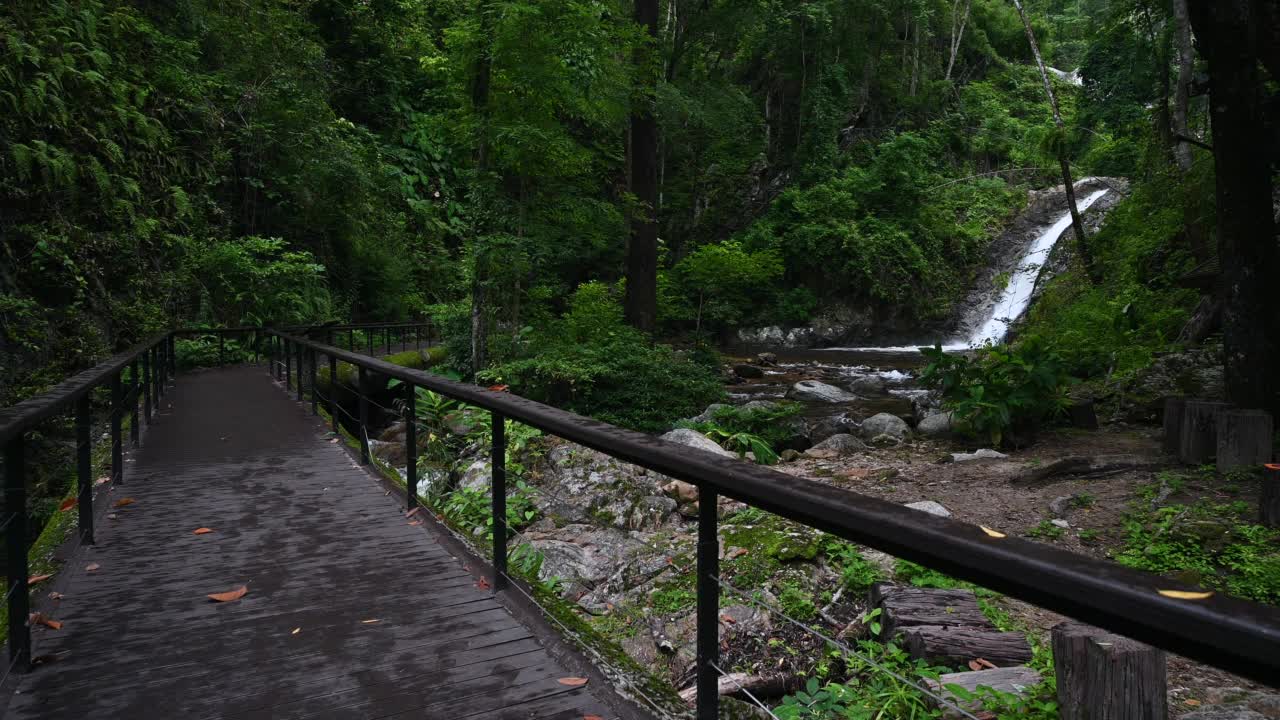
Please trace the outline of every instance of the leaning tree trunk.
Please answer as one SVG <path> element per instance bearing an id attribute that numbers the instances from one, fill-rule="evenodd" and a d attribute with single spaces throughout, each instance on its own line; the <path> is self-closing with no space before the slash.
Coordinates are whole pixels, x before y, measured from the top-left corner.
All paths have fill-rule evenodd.
<path id="1" fill-rule="evenodd" d="M 1190 22 L 1188 15 L 1187 0 L 1171 0 L 1175 25 L 1175 42 L 1178 59 L 1178 70 L 1172 114 L 1172 121 L 1174 137 L 1174 155 L 1176 163 L 1184 173 L 1191 169 L 1191 146 L 1185 139 L 1190 137 L 1188 120 L 1190 91 L 1194 62 Z"/>
<path id="2" fill-rule="evenodd" d="M 646 30 L 646 42 L 635 50 L 634 60 L 639 80 L 632 103 L 630 150 L 631 164 L 631 190 L 638 203 L 631 220 L 630 242 L 628 249 L 626 295 L 624 307 L 627 322 L 643 332 L 652 333 L 655 327 L 657 311 L 657 226 L 655 212 L 657 205 L 657 167 L 658 129 L 654 109 L 657 75 L 654 57 L 657 47 L 659 10 L 657 0 L 635 0 L 635 22 Z"/>
<path id="3" fill-rule="evenodd" d="M 1062 119 L 1057 101 L 1033 31 L 1023 6 L 1020 0 L 1012 0 L 1022 20 L 1027 38 L 1041 75 L 1056 126 L 1062 136 L 1057 144 L 1057 153 L 1073 227 L 1077 242 L 1077 250 L 1088 278 L 1095 285 L 1101 281 L 1088 244 L 1086 232 L 1077 205 L 1070 165 L 1066 150 L 1065 125 Z"/>
<path id="4" fill-rule="evenodd" d="M 1271 171 L 1267 149 L 1270 142 L 1264 117 L 1263 80 L 1258 63 L 1270 61 L 1275 49 L 1263 46 L 1273 29 L 1265 19 L 1271 3 L 1246 0 L 1189 0 L 1190 17 L 1202 54 L 1208 61 L 1215 170 L 1219 253 L 1225 290 L 1222 323 L 1224 340 L 1226 393 L 1229 400 L 1243 407 L 1260 407 L 1280 416 L 1280 373 L 1275 372 L 1280 359 L 1280 322 L 1275 311 L 1275 281 L 1280 269 L 1273 216 Z"/>
<path id="5" fill-rule="evenodd" d="M 950 55 L 944 79 L 950 81 L 954 67 L 963 38 L 969 15 L 972 0 L 964 0 L 963 10 L 960 11 L 960 0 L 954 0 L 953 5 L 952 30 L 950 45 Z"/>

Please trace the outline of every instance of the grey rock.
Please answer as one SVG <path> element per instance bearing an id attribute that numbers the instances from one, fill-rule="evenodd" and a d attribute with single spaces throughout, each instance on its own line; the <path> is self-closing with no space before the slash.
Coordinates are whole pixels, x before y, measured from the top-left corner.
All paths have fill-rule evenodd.
<path id="1" fill-rule="evenodd" d="M 714 419 L 715 414 L 721 410 L 734 407 L 724 403 L 713 403 L 706 408 L 703 412 L 691 418 L 688 418 L 688 421 L 695 424 L 710 422 Z"/>
<path id="2" fill-rule="evenodd" d="M 779 408 L 779 403 L 774 401 L 764 400 L 752 400 L 737 407 L 739 411 L 747 412 L 761 410 L 773 410 Z"/>
<path id="3" fill-rule="evenodd" d="M 787 398 L 800 401 L 832 403 L 852 402 L 858 399 L 856 395 L 833 385 L 814 380 L 806 380 L 795 383 L 787 394 Z"/>
<path id="4" fill-rule="evenodd" d="M 899 442 L 905 439 L 910 433 L 910 429 L 906 422 L 897 416 L 887 413 L 879 413 L 863 421 L 860 427 L 860 432 L 863 438 L 875 439 L 879 436 L 886 435 Z"/>
<path id="5" fill-rule="evenodd" d="M 1270 720 L 1273 716 L 1269 717 L 1246 707 L 1225 707 L 1223 708 L 1209 708 L 1197 710 L 1181 716 L 1179 720 Z"/>
<path id="6" fill-rule="evenodd" d="M 927 416 L 920 420 L 916 428 L 917 432 L 927 437 L 943 437 L 949 435 L 952 429 L 952 414 L 948 412 L 939 412 Z"/>
<path id="7" fill-rule="evenodd" d="M 735 364 L 732 369 L 735 375 L 744 379 L 758 379 L 764 377 L 764 372 L 761 368 L 748 364 Z"/>
<path id="8" fill-rule="evenodd" d="M 1048 506 L 1049 511 L 1056 517 L 1065 517 L 1069 511 L 1071 506 L 1072 496 L 1060 496 L 1053 499 Z"/>
<path id="9" fill-rule="evenodd" d="M 779 455 L 780 462 L 792 462 L 802 457 L 801 452 L 793 449 L 785 449 Z"/>
<path id="10" fill-rule="evenodd" d="M 888 381 L 884 378 L 878 375 L 861 375 L 852 379 L 849 385 L 851 390 L 856 394 L 865 396 L 872 395 L 882 395 L 887 393 L 888 387 Z"/>
<path id="11" fill-rule="evenodd" d="M 417 494 L 420 496 L 426 496 L 434 489 L 436 489 L 448 480 L 448 472 L 441 469 L 420 469 L 417 485 Z"/>
<path id="12" fill-rule="evenodd" d="M 812 424 L 809 429 L 809 438 L 813 443 L 818 443 L 836 434 L 852 434 L 858 431 L 858 422 L 846 413 L 840 413 Z"/>
<path id="13" fill-rule="evenodd" d="M 763 352 L 757 354 L 755 359 L 757 364 L 768 367 L 776 366 L 778 361 L 778 357 L 775 353 L 769 352 Z"/>
<path id="14" fill-rule="evenodd" d="M 662 440 L 679 444 L 723 456 L 732 457 L 737 457 L 736 454 L 724 449 L 708 437 L 694 430 L 685 428 L 681 428 L 671 431 L 661 436 Z"/>
<path id="15" fill-rule="evenodd" d="M 913 393 L 910 397 L 913 416 L 917 423 L 929 416 L 942 412 L 941 407 L 941 400 L 939 394 L 935 391 Z"/>
<path id="16" fill-rule="evenodd" d="M 1055 518 L 1050 521 L 1053 526 L 1064 529 L 1070 528 L 1069 522 L 1063 519 Z"/>
<path id="17" fill-rule="evenodd" d="M 868 449 L 866 444 L 851 434 L 836 434 L 815 445 L 805 452 L 805 456 L 814 457 L 826 456 L 829 451 L 836 456 L 848 455 Z"/>
<path id="18" fill-rule="evenodd" d="M 459 487 L 471 490 L 487 490 L 490 484 L 492 473 L 489 461 L 481 459 L 471 463 L 463 473 L 459 483 Z"/>
<path id="19" fill-rule="evenodd" d="M 785 338 L 785 334 L 781 327 L 775 326 L 767 326 L 759 328 L 747 329 L 746 328 L 738 330 L 738 337 L 743 343 L 774 346 L 780 346 L 784 344 Z"/>
<path id="20" fill-rule="evenodd" d="M 1009 457 L 1005 454 L 991 449 L 980 449 L 972 453 L 952 453 L 951 458 L 953 462 L 964 462 L 988 459 L 1001 459 Z"/>
<path id="21" fill-rule="evenodd" d="M 927 500 L 906 504 L 905 507 L 924 512 L 941 517 L 951 517 L 952 513 L 944 506 L 936 501 Z"/>

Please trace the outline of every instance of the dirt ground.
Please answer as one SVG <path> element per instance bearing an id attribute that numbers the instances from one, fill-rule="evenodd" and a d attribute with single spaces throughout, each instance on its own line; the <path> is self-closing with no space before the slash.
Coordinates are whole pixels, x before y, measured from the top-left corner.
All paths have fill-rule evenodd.
<path id="1" fill-rule="evenodd" d="M 1071 507 L 1064 516 L 1070 526 L 1054 539 L 1032 538 L 1074 551 L 1107 559 L 1123 541 L 1123 518 L 1134 502 L 1139 502 L 1138 489 L 1158 483 L 1157 472 L 1181 468 L 1162 454 L 1156 429 L 1120 426 L 1098 431 L 1063 430 L 1042 434 L 1031 448 L 1008 452 L 1008 458 L 959 462 L 939 462 L 954 452 L 972 452 L 980 446 L 942 441 L 913 440 L 895 448 L 879 449 L 831 460 L 804 459 L 776 466 L 779 470 L 895 502 L 936 501 L 951 511 L 956 519 L 995 528 L 1014 535 L 1028 536 L 1028 531 L 1055 517 L 1048 507 L 1056 497 L 1087 495 L 1093 499 L 1087 507 Z M 1175 714 L 1196 709 L 1201 703 L 1222 693 L 1221 688 L 1267 689 L 1248 680 L 1172 655 L 1168 663 L 1170 706 Z M 1128 455 L 1151 465 L 1093 477 L 1062 476 L 1039 482 L 1012 482 L 1017 475 L 1062 457 Z M 1047 641 L 1050 627 L 1066 618 L 1007 597 L 1001 601 L 1013 617 Z M 1166 502 L 1191 502 L 1204 497 L 1255 502 L 1254 489 L 1228 496 L 1210 483 L 1190 481 Z"/>

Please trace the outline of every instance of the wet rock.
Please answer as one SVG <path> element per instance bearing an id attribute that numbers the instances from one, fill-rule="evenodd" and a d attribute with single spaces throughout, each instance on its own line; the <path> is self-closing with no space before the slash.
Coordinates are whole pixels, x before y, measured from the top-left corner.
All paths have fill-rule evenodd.
<path id="1" fill-rule="evenodd" d="M 935 501 L 928 500 L 905 504 L 905 507 L 924 512 L 941 517 L 951 517 L 952 513 L 945 506 Z"/>
<path id="2" fill-rule="evenodd" d="M 403 444 L 406 438 L 406 427 L 404 422 L 400 421 L 393 424 L 381 433 L 376 439 L 380 442 L 397 442 Z"/>
<path id="3" fill-rule="evenodd" d="M 941 399 L 939 395 L 936 391 L 914 393 L 910 397 L 913 417 L 918 424 L 928 417 L 943 412 L 941 408 Z"/>
<path id="4" fill-rule="evenodd" d="M 779 455 L 779 460 L 782 462 L 792 462 L 801 458 L 803 453 L 794 449 L 785 449 Z"/>
<path id="5" fill-rule="evenodd" d="M 375 441 L 371 443 L 371 454 L 393 468 L 400 468 L 407 466 L 407 450 L 404 442 Z"/>
<path id="6" fill-rule="evenodd" d="M 773 367 L 777 365 L 778 357 L 775 353 L 769 352 L 763 352 L 757 354 L 755 358 L 757 364 L 767 367 Z"/>
<path id="7" fill-rule="evenodd" d="M 1184 395 L 1206 400 L 1217 400 L 1225 398 L 1224 358 L 1222 345 L 1217 345 L 1158 355 L 1147 368 L 1136 373 L 1119 394 L 1122 399 L 1124 416 L 1132 420 L 1158 421 L 1164 396 Z"/>
<path id="8" fill-rule="evenodd" d="M 952 414 L 948 412 L 939 412 L 927 416 L 920 420 L 916 428 L 917 432 L 927 437 L 944 437 L 950 434 L 952 429 Z"/>
<path id="9" fill-rule="evenodd" d="M 866 444 L 853 435 L 847 434 L 836 434 L 812 447 L 803 454 L 807 457 L 816 458 L 827 458 L 848 455 L 868 449 Z"/>
<path id="10" fill-rule="evenodd" d="M 427 496 L 434 490 L 438 489 L 444 485 L 448 480 L 449 474 L 446 470 L 433 468 L 421 468 L 419 471 L 419 476 L 417 484 L 417 494 L 420 496 Z"/>
<path id="11" fill-rule="evenodd" d="M 865 396 L 886 394 L 888 390 L 888 381 L 884 378 L 878 375 L 862 375 L 854 378 L 850 383 L 850 390 L 859 395 Z"/>
<path id="12" fill-rule="evenodd" d="M 1179 720 L 1271 720 L 1277 716 L 1267 716 L 1246 707 L 1227 707 L 1225 708 L 1212 708 L 1197 710 L 1181 716 Z"/>
<path id="13" fill-rule="evenodd" d="M 685 428 L 680 428 L 671 431 L 661 436 L 662 440 L 679 444 L 727 457 L 737 457 L 735 454 L 723 448 L 705 435 L 693 430 Z"/>
<path id="14" fill-rule="evenodd" d="M 657 506 L 647 499 L 664 495 L 662 488 L 672 479 L 572 443 L 561 442 L 548 451 L 535 482 L 530 483 L 537 503 L 544 513 L 565 523 L 594 523 L 629 529 L 653 529 L 679 521 L 673 513 L 662 519 L 650 512 Z M 637 513 L 637 505 L 643 510 Z M 642 525 L 633 524 L 642 520 Z"/>
<path id="15" fill-rule="evenodd" d="M 784 332 L 780 326 L 766 326 L 764 327 L 749 329 L 745 328 L 738 331 L 738 339 L 745 343 L 752 344 L 778 346 L 783 345 L 786 337 Z"/>
<path id="16" fill-rule="evenodd" d="M 852 402 L 858 399 L 856 395 L 833 385 L 814 380 L 805 380 L 796 383 L 787 393 L 787 398 L 792 400 L 813 402 L 836 403 Z"/>
<path id="17" fill-rule="evenodd" d="M 723 403 L 713 403 L 706 408 L 703 412 L 693 417 L 687 419 L 690 423 L 699 424 L 713 421 L 716 413 L 725 409 L 731 409 L 733 406 Z"/>
<path id="18" fill-rule="evenodd" d="M 951 462 L 965 462 L 988 459 L 1001 459 L 1009 457 L 1005 454 L 991 449 L 980 449 L 972 453 L 951 453 Z"/>
<path id="19" fill-rule="evenodd" d="M 492 475 L 491 465 L 488 460 L 481 459 L 472 462 L 462 474 L 458 484 L 460 488 L 472 490 L 487 490 L 490 484 Z"/>
<path id="20" fill-rule="evenodd" d="M 735 364 L 732 368 L 735 375 L 744 379 L 758 379 L 764 377 L 764 372 L 761 368 L 747 364 Z"/>
<path id="21" fill-rule="evenodd" d="M 858 432 L 858 422 L 846 413 L 842 413 L 821 420 L 811 425 L 809 429 L 809 439 L 815 443 L 819 443 L 834 435 L 841 434 L 853 434 Z"/>
<path id="22" fill-rule="evenodd" d="M 896 442 L 902 442 L 910 433 L 910 429 L 906 422 L 895 415 L 887 413 L 879 413 L 863 421 L 860 427 L 861 437 L 870 439 L 874 442 L 881 436 L 887 436 Z"/>

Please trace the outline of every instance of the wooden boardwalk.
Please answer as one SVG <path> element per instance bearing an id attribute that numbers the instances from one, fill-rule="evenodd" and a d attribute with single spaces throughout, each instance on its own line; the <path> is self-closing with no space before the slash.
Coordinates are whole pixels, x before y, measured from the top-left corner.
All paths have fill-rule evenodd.
<path id="1" fill-rule="evenodd" d="M 33 640 L 36 658 L 53 658 L 17 681 L 5 718 L 550 718 L 617 717 L 618 698 L 600 681 L 576 688 L 560 683 L 574 658 L 552 648 L 539 629 L 520 623 L 440 541 L 431 521 L 412 526 L 395 499 L 339 445 L 328 442 L 324 425 L 277 387 L 262 367 L 243 367 L 181 375 L 162 412 L 126 465 L 125 484 L 105 495 L 95 546 L 77 549 L 57 578 L 41 586 L 39 608 L 64 625 L 59 630 L 37 626 Z M 249 593 L 235 602 L 217 603 L 206 596 L 245 585 Z"/>

